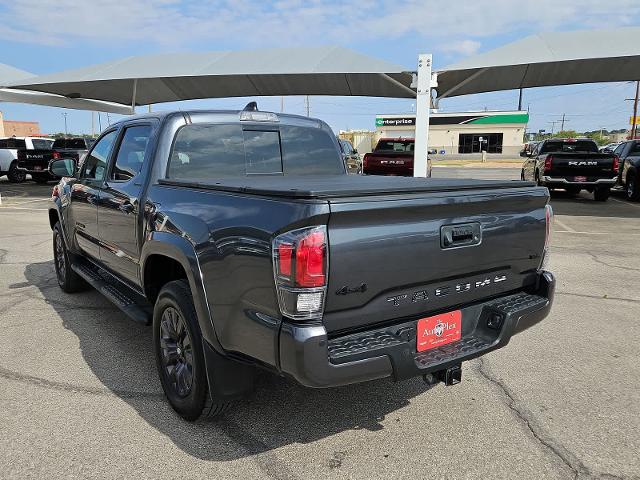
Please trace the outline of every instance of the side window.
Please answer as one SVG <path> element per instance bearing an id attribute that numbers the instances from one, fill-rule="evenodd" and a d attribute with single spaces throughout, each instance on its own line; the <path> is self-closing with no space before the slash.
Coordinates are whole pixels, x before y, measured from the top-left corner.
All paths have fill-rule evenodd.
<path id="1" fill-rule="evenodd" d="M 107 162 L 115 141 L 117 132 L 116 130 L 115 130 L 108 133 L 99 140 L 91 152 L 87 157 L 84 163 L 80 177 L 84 179 L 98 180 L 99 181 L 104 179 Z"/>
<path id="2" fill-rule="evenodd" d="M 126 128 L 119 147 L 111 174 L 111 179 L 117 181 L 128 181 L 137 175 L 140 171 L 142 167 L 149 139 L 153 128 L 149 125 L 140 125 Z"/>
<path id="3" fill-rule="evenodd" d="M 632 142 L 632 143 L 631 147 L 628 152 L 628 156 L 640 156 L 640 142 L 636 142 Z"/>
<path id="4" fill-rule="evenodd" d="M 543 143 L 538 143 L 534 148 L 532 154 L 533 157 L 537 156 L 539 154 L 542 144 Z"/>
<path id="5" fill-rule="evenodd" d="M 621 156 L 623 151 L 625 148 L 627 144 L 626 143 L 622 143 L 617 147 L 616 148 L 613 153 L 618 156 Z"/>

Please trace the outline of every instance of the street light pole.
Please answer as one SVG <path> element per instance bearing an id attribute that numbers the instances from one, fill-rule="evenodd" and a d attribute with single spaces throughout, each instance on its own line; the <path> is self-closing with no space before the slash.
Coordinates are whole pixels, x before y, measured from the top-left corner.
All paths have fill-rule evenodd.
<path id="1" fill-rule="evenodd" d="M 633 113 L 632 121 L 631 140 L 635 139 L 637 132 L 637 124 L 636 120 L 640 90 L 640 81 L 636 81 L 636 91 L 635 95 Z"/>
<path id="2" fill-rule="evenodd" d="M 67 122 L 67 116 L 68 114 L 66 112 L 62 113 L 62 114 L 64 118 L 65 132 L 65 136 L 68 135 Z"/>

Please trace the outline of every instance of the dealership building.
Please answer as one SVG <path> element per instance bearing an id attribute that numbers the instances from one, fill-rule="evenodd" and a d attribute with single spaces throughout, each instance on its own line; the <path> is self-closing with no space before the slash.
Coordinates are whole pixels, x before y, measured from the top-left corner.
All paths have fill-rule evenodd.
<path id="1" fill-rule="evenodd" d="M 487 152 L 487 158 L 518 158 L 523 143 L 524 135 L 529 116 L 527 111 L 483 111 L 481 112 L 463 112 L 431 113 L 429 135 L 429 150 L 438 150 L 434 158 L 481 157 L 483 151 Z M 399 114 L 381 114 L 376 116 L 376 138 L 393 137 L 402 137 L 415 138 L 415 115 Z"/>

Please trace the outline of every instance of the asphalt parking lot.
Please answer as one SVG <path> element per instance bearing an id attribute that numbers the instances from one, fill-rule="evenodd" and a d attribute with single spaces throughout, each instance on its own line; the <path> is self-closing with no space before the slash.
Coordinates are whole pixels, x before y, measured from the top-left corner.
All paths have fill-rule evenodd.
<path id="1" fill-rule="evenodd" d="M 52 187 L 27 182 L 16 186 L 0 178 L 0 324 L 3 340 L 0 352 L 0 478 L 279 478 L 373 478 L 640 478 L 640 236 L 640 206 L 615 197 L 601 204 L 585 193 L 576 198 L 555 193 L 552 202 L 556 214 L 550 266 L 559 281 L 553 313 L 541 324 L 514 338 L 507 347 L 464 365 L 462 384 L 452 387 L 438 386 L 430 390 L 420 379 L 394 384 L 386 380 L 329 390 L 309 390 L 268 374 L 260 375 L 255 394 L 220 420 L 188 423 L 178 418 L 163 399 L 151 352 L 150 329 L 132 322 L 95 291 L 68 296 L 58 288 L 54 275 L 46 201 Z M 519 178 L 518 169 L 434 168 L 434 176 Z"/>

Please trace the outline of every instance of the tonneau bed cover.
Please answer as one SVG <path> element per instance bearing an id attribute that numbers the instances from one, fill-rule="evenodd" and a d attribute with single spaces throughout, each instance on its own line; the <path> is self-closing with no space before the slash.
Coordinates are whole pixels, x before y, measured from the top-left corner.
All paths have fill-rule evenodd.
<path id="1" fill-rule="evenodd" d="M 226 178 L 215 180 L 187 179 L 160 179 L 159 184 L 260 195 L 294 198 L 335 198 L 416 193 L 431 193 L 470 190 L 503 189 L 535 186 L 535 182 L 525 182 L 517 180 L 433 179 L 420 178 L 344 175 L 328 176 L 286 176 L 253 176 L 238 178 Z"/>

